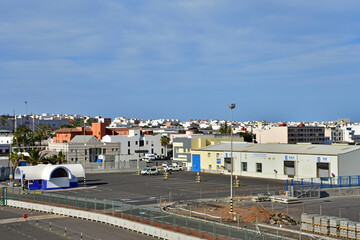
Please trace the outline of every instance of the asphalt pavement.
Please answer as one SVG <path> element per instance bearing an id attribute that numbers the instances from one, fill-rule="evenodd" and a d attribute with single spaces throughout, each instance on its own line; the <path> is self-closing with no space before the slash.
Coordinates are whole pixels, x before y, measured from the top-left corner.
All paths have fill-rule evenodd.
<path id="1" fill-rule="evenodd" d="M 8 207 L 5 207 L 0 209 L 0 240 L 24 240 L 28 239 L 37 240 L 50 240 L 77 239 L 90 240 L 107 239 L 111 240 L 126 239 L 132 240 L 141 239 L 154 239 L 152 237 L 115 227 L 100 223 L 84 220 L 66 217 L 50 214 L 46 214 L 38 212 Z M 24 214 L 29 214 L 27 220 L 24 219 Z M 65 232 L 65 226 L 66 228 L 66 236 L 64 236 Z"/>

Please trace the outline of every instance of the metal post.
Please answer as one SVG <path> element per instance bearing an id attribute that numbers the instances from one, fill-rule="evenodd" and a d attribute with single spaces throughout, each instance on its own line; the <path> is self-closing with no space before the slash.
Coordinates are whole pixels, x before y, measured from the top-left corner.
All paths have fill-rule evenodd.
<path id="1" fill-rule="evenodd" d="M 176 229 L 176 217 L 177 216 L 173 215 L 173 230 L 175 233 Z"/>
<path id="2" fill-rule="evenodd" d="M 245 235 L 245 240 L 248 240 L 248 231 L 246 225 L 244 229 Z"/>
<path id="3" fill-rule="evenodd" d="M 49 230 L 51 233 L 51 222 L 49 222 Z"/>
<path id="4" fill-rule="evenodd" d="M 121 202 L 121 218 L 123 218 L 123 202 Z"/>
<path id="5" fill-rule="evenodd" d="M 202 229 L 201 231 L 202 227 L 202 221 L 200 218 L 198 223 L 199 225 L 199 237 L 202 238 Z"/>
<path id="6" fill-rule="evenodd" d="M 97 201 L 95 197 L 94 200 L 94 209 L 96 213 L 97 207 Z"/>
<path id="7" fill-rule="evenodd" d="M 114 209 L 114 201 L 112 201 L 112 213 L 114 217 L 114 212 L 115 214 Z"/>
<path id="8" fill-rule="evenodd" d="M 64 237 L 66 237 L 67 233 L 66 235 L 67 229 L 67 227 L 65 227 L 64 232 Z"/>
<path id="9" fill-rule="evenodd" d="M 103 202 L 104 208 L 104 214 L 106 214 L 106 200 L 104 198 L 104 204 Z"/>
<path id="10" fill-rule="evenodd" d="M 233 213 L 233 147 L 232 130 L 232 110 L 237 106 L 233 103 L 230 105 L 228 105 L 231 111 L 231 115 L 230 130 L 230 152 L 231 156 L 230 157 L 231 161 L 230 166 L 231 164 L 231 169 L 230 186 L 230 212 Z"/>
<path id="11" fill-rule="evenodd" d="M 87 209 L 87 198 L 86 196 L 84 200 L 85 200 L 84 207 L 85 212 Z"/>
<path id="12" fill-rule="evenodd" d="M 188 235 L 189 234 L 188 227 L 188 216 L 186 216 L 186 234 Z"/>
<path id="13" fill-rule="evenodd" d="M 57 206 L 59 206 L 59 193 L 57 193 Z"/>

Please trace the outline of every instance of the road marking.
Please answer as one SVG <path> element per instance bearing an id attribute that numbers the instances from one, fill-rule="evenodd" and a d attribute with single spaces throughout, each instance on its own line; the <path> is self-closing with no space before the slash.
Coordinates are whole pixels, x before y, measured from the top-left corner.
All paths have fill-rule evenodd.
<path id="1" fill-rule="evenodd" d="M 66 216 L 63 216 L 51 214 L 52 215 L 45 215 L 35 216 L 31 216 L 26 219 L 25 219 L 22 217 L 16 218 L 0 219 L 0 224 L 6 224 L 18 222 L 33 221 L 37 220 L 37 219 L 41 220 L 42 219 L 48 219 L 59 218 L 63 218 Z"/>

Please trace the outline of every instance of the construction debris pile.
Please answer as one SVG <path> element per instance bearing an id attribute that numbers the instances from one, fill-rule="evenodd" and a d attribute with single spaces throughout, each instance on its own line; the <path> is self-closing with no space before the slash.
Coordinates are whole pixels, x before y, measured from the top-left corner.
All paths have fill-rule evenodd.
<path id="1" fill-rule="evenodd" d="M 273 224 L 286 225 L 296 225 L 297 223 L 296 221 L 287 215 L 286 215 L 283 213 L 272 213 L 269 219 L 269 223 L 275 225 Z"/>

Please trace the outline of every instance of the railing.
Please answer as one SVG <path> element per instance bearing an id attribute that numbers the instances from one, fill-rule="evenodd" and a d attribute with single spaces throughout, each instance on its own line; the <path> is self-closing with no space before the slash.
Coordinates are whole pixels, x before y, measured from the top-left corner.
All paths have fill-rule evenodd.
<path id="1" fill-rule="evenodd" d="M 7 196 L 8 199 L 35 203 L 72 209 L 82 210 L 92 212 L 113 216 L 173 231 L 206 239 L 251 239 L 255 238 L 264 239 L 287 239 L 284 237 L 258 231 L 251 230 L 235 226 L 236 221 L 232 224 L 217 223 L 217 222 L 200 219 L 193 217 L 183 216 L 167 212 L 160 209 L 139 206 L 127 204 L 120 201 L 114 201 L 105 199 L 101 200 L 95 198 L 79 197 L 68 194 L 62 194 L 53 192 L 33 191 L 22 191 L 21 188 L 9 188 Z"/>
<path id="2" fill-rule="evenodd" d="M 360 176 L 340 176 L 338 177 L 316 178 L 304 178 L 292 180 L 287 180 L 286 185 L 286 190 L 289 191 L 289 187 L 304 188 L 321 188 L 319 189 L 328 188 L 332 188 L 353 187 L 360 187 Z"/>

